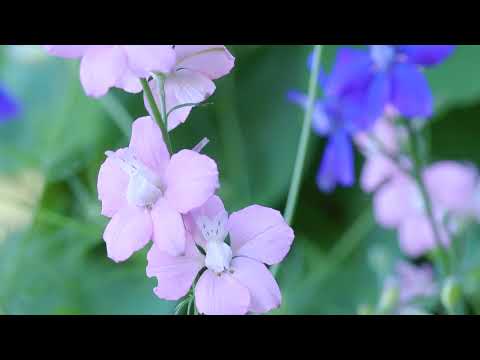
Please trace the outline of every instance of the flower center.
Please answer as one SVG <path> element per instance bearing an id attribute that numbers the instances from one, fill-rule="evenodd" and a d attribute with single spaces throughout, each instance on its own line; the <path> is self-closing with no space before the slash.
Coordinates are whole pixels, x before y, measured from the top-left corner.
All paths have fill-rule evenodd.
<path id="1" fill-rule="evenodd" d="M 130 205 L 142 207 L 150 207 L 154 205 L 159 198 L 163 195 L 161 179 L 140 161 L 136 157 L 131 151 L 127 150 L 120 155 L 112 152 L 107 152 L 107 156 L 113 158 L 127 175 L 129 176 L 129 181 L 127 189 L 127 200 Z"/>
<path id="2" fill-rule="evenodd" d="M 218 274 L 220 274 L 225 271 L 229 270 L 231 259 L 232 261 L 232 251 L 229 245 L 224 242 L 228 234 L 227 228 L 228 214 L 222 211 L 216 215 L 213 219 L 206 216 L 200 216 L 196 219 L 196 223 L 202 234 L 206 242 L 205 248 L 204 249 L 206 254 L 205 259 L 205 266 L 210 270 Z"/>
<path id="3" fill-rule="evenodd" d="M 373 61 L 377 67 L 381 70 L 386 70 L 390 66 L 394 59 L 395 55 L 395 50 L 393 46 L 389 45 L 370 45 L 370 54 Z"/>

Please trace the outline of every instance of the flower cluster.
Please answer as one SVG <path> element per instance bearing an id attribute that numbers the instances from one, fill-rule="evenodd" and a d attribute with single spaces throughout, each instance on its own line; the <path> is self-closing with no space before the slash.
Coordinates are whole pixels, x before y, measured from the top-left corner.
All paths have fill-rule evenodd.
<path id="1" fill-rule="evenodd" d="M 105 46 L 93 45 L 46 45 L 45 49 L 52 55 L 68 58 L 81 58 L 80 79 L 87 95 L 98 97 L 105 95 L 111 87 L 116 87 L 135 94 L 144 89 L 146 110 L 151 114 L 133 121 L 131 139 L 128 147 L 106 152 L 107 158 L 100 168 L 98 179 L 98 195 L 102 205 L 102 214 L 110 219 L 104 233 L 108 256 L 116 262 L 124 261 L 153 240 L 148 256 L 147 275 L 159 280 L 154 292 L 160 299 L 177 300 L 187 295 L 195 299 L 196 309 L 202 314 L 239 314 L 268 312 L 281 304 L 281 295 L 278 285 L 267 267 L 281 262 L 288 253 L 295 235 L 277 210 L 257 205 L 250 206 L 228 216 L 221 199 L 215 194 L 220 185 L 218 169 L 214 160 L 200 153 L 202 146 L 171 153 L 166 142 L 170 130 L 185 122 L 192 107 L 208 98 L 215 90 L 214 80 L 228 74 L 233 68 L 235 59 L 223 45 L 164 45 L 150 46 L 116 45 Z M 144 88 L 141 81 L 146 81 L 148 85 Z M 163 119 L 155 118 L 159 112 Z"/>

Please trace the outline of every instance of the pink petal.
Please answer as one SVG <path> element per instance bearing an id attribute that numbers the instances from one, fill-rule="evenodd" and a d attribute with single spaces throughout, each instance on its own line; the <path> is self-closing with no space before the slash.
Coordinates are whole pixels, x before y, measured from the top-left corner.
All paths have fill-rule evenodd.
<path id="1" fill-rule="evenodd" d="M 383 156 L 378 155 L 376 156 L 368 157 L 365 162 L 361 175 L 360 181 L 362 190 L 368 193 L 375 191 L 382 184 L 400 171 L 394 163 L 389 159 Z"/>
<path id="2" fill-rule="evenodd" d="M 399 237 L 400 247 L 404 253 L 412 257 L 417 257 L 421 256 L 437 247 L 433 231 L 427 216 L 410 216 L 402 222 L 399 228 Z M 449 246 L 450 241 L 444 229 L 439 227 L 442 244 Z"/>
<path id="3" fill-rule="evenodd" d="M 294 237 L 294 233 L 291 227 L 287 225 L 280 212 L 273 209 L 257 205 L 253 205 L 232 214 L 228 223 L 232 248 L 234 256 L 246 256 L 270 265 L 278 263 L 286 256 L 292 244 Z"/>
<path id="4" fill-rule="evenodd" d="M 232 69 L 236 60 L 224 45 L 175 45 L 175 51 L 177 55 L 177 68 L 186 68 L 191 70 L 200 72 L 207 76 L 213 80 L 227 75 Z"/>
<path id="5" fill-rule="evenodd" d="M 112 217 L 121 208 L 127 205 L 127 200 L 126 195 L 129 179 L 128 175 L 118 166 L 112 158 L 108 157 L 100 168 L 97 185 L 99 199 L 102 203 L 102 215 L 109 217 Z M 119 156 L 126 151 L 126 149 L 121 149 L 115 152 Z"/>
<path id="6" fill-rule="evenodd" d="M 122 50 L 117 46 L 111 46 L 107 47 L 95 47 L 88 49 L 82 59 L 80 70 L 80 78 L 85 91 L 88 96 L 96 97 L 100 97 L 106 94 L 110 88 L 114 86 L 123 75 L 127 68 L 126 56 Z"/>
<path id="7" fill-rule="evenodd" d="M 233 272 L 232 277 L 238 280 L 243 285 L 247 287 L 250 293 L 250 305 L 248 311 L 256 313 L 264 313 L 280 306 L 281 302 L 281 293 L 276 281 L 265 265 L 255 260 L 243 257 L 238 257 L 233 259 L 232 264 L 232 268 Z"/>
<path id="8" fill-rule="evenodd" d="M 227 273 L 218 275 L 207 269 L 202 275 L 196 285 L 195 290 L 195 298 L 197 309 L 201 314 L 212 315 L 243 315 L 247 313 L 250 301 L 250 297 L 248 289 Z"/>
<path id="9" fill-rule="evenodd" d="M 158 176 L 163 177 L 164 174 L 169 161 L 169 154 L 160 129 L 159 127 L 151 117 L 147 116 L 136 119 L 132 125 L 132 135 L 129 147 L 133 152 L 147 167 L 155 172 Z"/>
<path id="10" fill-rule="evenodd" d="M 169 203 L 164 198 L 160 198 L 154 206 L 151 212 L 153 223 L 153 238 L 156 245 L 160 251 L 165 252 L 173 256 L 178 256 L 184 254 L 186 243 L 186 233 L 185 228 L 181 214 L 171 207 Z"/>
<path id="11" fill-rule="evenodd" d="M 152 236 L 152 221 L 148 210 L 133 206 L 126 206 L 119 210 L 113 217 L 106 228 L 103 237 L 107 246 L 108 257 L 117 262 L 125 261 L 135 252 L 143 248 L 150 240 Z"/>
<path id="12" fill-rule="evenodd" d="M 123 74 L 117 81 L 115 85 L 115 87 L 120 88 L 127 92 L 136 94 L 142 91 L 142 86 L 138 77 L 128 68 L 126 68 L 124 73 Z"/>
<path id="13" fill-rule="evenodd" d="M 189 232 L 197 244 L 205 248 L 205 240 L 201 233 L 196 224 L 195 219 L 199 217 L 204 216 L 210 219 L 214 219 L 219 213 L 226 213 L 224 205 L 221 199 L 217 195 L 213 195 L 215 196 L 210 197 L 205 204 L 200 207 L 193 210 L 184 216 L 184 222 Z"/>
<path id="14" fill-rule="evenodd" d="M 424 172 L 424 178 L 429 192 L 434 200 L 449 210 L 464 213 L 471 211 L 473 202 L 474 195 L 479 178 L 477 170 L 473 166 L 449 161 L 442 161 L 429 166 Z"/>
<path id="15" fill-rule="evenodd" d="M 88 49 L 95 45 L 43 45 L 43 48 L 51 55 L 66 58 L 79 58 L 83 56 Z"/>
<path id="16" fill-rule="evenodd" d="M 191 103 L 199 103 L 204 101 L 214 93 L 216 87 L 214 83 L 207 77 L 201 73 L 186 69 L 182 69 L 170 74 L 165 81 L 165 85 L 166 107 L 168 111 L 179 105 Z M 170 113 L 168 120 L 168 127 L 169 131 L 186 121 L 186 120 L 192 108 L 191 106 L 177 109 Z"/>
<path id="17" fill-rule="evenodd" d="M 415 206 L 416 200 L 421 201 L 421 198 L 412 181 L 402 176 L 399 176 L 388 183 L 382 186 L 375 194 L 373 200 L 374 214 L 376 219 L 379 224 L 387 228 L 395 228 L 408 216 L 413 212 L 418 210 Z"/>
<path id="18" fill-rule="evenodd" d="M 158 284 L 154 291 L 159 298 L 167 300 L 177 300 L 186 295 L 191 287 L 196 276 L 203 266 L 203 258 L 196 249 L 188 251 L 186 255 L 182 256 L 172 256 L 165 252 L 163 252 L 154 244 L 148 253 L 147 257 L 148 263 L 146 271 L 148 277 L 157 277 Z M 195 247 L 193 241 L 190 241 L 190 247 Z"/>
<path id="19" fill-rule="evenodd" d="M 166 191 L 165 196 L 171 205 L 183 214 L 204 204 L 214 193 L 219 186 L 218 173 L 217 165 L 213 160 L 206 156 L 190 150 L 183 150 L 172 156 L 169 164 L 166 170 Z"/>
<path id="20" fill-rule="evenodd" d="M 168 73 L 173 69 L 176 57 L 175 52 L 171 45 L 124 45 L 123 48 L 126 54 L 127 54 L 129 67 L 133 73 L 139 77 L 149 77 L 151 72 L 155 72 Z"/>

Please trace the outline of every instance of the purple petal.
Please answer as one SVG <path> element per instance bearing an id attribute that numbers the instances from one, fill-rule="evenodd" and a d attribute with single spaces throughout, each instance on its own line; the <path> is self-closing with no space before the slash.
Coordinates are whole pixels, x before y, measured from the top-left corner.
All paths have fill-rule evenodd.
<path id="1" fill-rule="evenodd" d="M 452 54 L 455 48 L 455 45 L 400 45 L 399 48 L 400 52 L 404 54 L 408 57 L 408 61 L 415 64 L 425 66 L 432 66 L 437 65 L 442 62 Z"/>
<path id="2" fill-rule="evenodd" d="M 102 202 L 102 209 L 101 214 L 108 217 L 112 217 L 123 207 L 127 206 L 127 199 L 126 194 L 129 181 L 129 177 L 118 165 L 112 157 L 107 157 L 107 158 L 100 168 L 97 185 L 98 195 L 99 200 Z M 127 149 L 118 149 L 115 154 L 121 156 Z"/>
<path id="3" fill-rule="evenodd" d="M 181 214 L 174 209 L 172 207 L 164 198 L 160 198 L 154 206 L 151 213 L 153 224 L 153 240 L 160 251 L 165 252 L 173 256 L 178 256 L 184 254 L 186 245 L 186 233 L 185 228 Z"/>
<path id="4" fill-rule="evenodd" d="M 228 224 L 230 235 L 232 250 L 234 256 L 245 256 L 262 262 L 271 265 L 278 263 L 286 256 L 292 244 L 294 237 L 294 233 L 290 226 L 288 226 L 280 213 L 273 209 L 257 205 L 253 205 L 232 214 L 231 215 Z"/>
<path id="5" fill-rule="evenodd" d="M 407 63 L 397 63 L 392 67 L 391 72 L 392 90 L 391 99 L 392 105 L 394 105 L 400 113 L 406 117 L 429 117 L 433 111 L 433 100 L 428 83 L 424 75 L 417 69 L 415 65 Z"/>
<path id="6" fill-rule="evenodd" d="M 153 291 L 159 298 L 167 300 L 177 300 L 186 295 L 192 285 L 195 278 L 203 265 L 203 258 L 196 250 L 196 253 L 192 251 L 183 256 L 172 256 L 165 252 L 163 252 L 154 244 L 148 253 L 147 258 L 148 262 L 146 272 L 148 277 L 156 277 L 158 281 L 158 285 Z M 191 246 L 195 247 L 191 240 Z"/>
<path id="7" fill-rule="evenodd" d="M 250 297 L 249 290 L 243 285 L 233 278 L 230 274 L 226 273 L 218 275 L 207 269 L 202 275 L 196 285 L 195 290 L 195 298 L 197 309 L 201 314 L 212 315 L 243 315 L 247 313 L 250 302 Z"/>
<path id="8" fill-rule="evenodd" d="M 121 262 L 126 260 L 135 252 L 143 248 L 150 240 L 152 236 L 152 221 L 149 213 L 147 210 L 134 206 L 126 206 L 119 210 L 113 217 L 106 228 L 103 237 L 107 246 L 108 257 L 117 262 Z"/>
<path id="9" fill-rule="evenodd" d="M 281 293 L 277 283 L 271 273 L 263 263 L 244 257 L 238 257 L 233 259 L 232 264 L 232 277 L 238 280 L 243 285 L 247 287 L 250 293 L 250 303 L 248 311 L 256 313 L 265 313 L 280 306 L 281 302 Z"/>
<path id="10" fill-rule="evenodd" d="M 329 133 L 331 129 L 331 122 L 326 112 L 322 103 L 316 100 L 312 120 L 312 126 L 315 132 L 319 135 L 325 135 Z M 289 101 L 302 107 L 303 110 L 306 111 L 308 104 L 308 96 L 298 91 L 292 90 L 287 93 L 287 97 Z"/>
<path id="11" fill-rule="evenodd" d="M 6 120 L 13 118 L 13 117 L 17 116 L 20 111 L 20 107 L 19 103 L 4 90 L 5 89 L 0 88 L 0 122 Z"/>
<path id="12" fill-rule="evenodd" d="M 219 186 L 218 171 L 216 163 L 208 157 L 191 150 L 183 150 L 172 156 L 166 171 L 166 191 L 165 195 L 170 204 L 183 214 L 204 204 L 214 193 Z"/>
<path id="13" fill-rule="evenodd" d="M 329 192 L 333 190 L 338 183 L 345 187 L 352 186 L 355 181 L 354 170 L 354 157 L 352 144 L 348 134 L 344 131 L 337 131 L 330 137 L 326 147 L 320 168 L 317 177 L 317 184 L 322 191 Z"/>
<path id="14" fill-rule="evenodd" d="M 348 48 L 341 48 L 338 52 L 333 68 L 328 78 L 324 91 L 327 96 L 337 96 L 343 93 L 365 87 L 372 74 L 372 63 L 368 51 Z"/>

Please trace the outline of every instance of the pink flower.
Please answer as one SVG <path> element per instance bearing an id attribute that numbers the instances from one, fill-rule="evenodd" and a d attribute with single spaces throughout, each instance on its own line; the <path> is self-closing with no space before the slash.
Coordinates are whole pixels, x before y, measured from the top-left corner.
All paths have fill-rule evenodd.
<path id="1" fill-rule="evenodd" d="M 278 285 L 265 264 L 270 265 L 279 263 L 288 253 L 294 238 L 293 230 L 286 224 L 282 216 L 278 211 L 258 205 L 251 206 L 232 214 L 229 218 L 219 197 L 213 196 L 205 205 L 191 212 L 185 219 L 190 239 L 187 243 L 187 250 L 183 256 L 174 257 L 160 249 L 154 244 L 148 254 L 147 276 L 158 278 L 158 285 L 154 290 L 155 294 L 162 299 L 177 300 L 186 294 L 200 272 L 204 269 L 195 285 L 195 299 L 197 308 L 200 313 L 210 315 L 230 314 L 263 313 L 280 306 L 281 295 Z M 224 242 L 229 234 L 230 242 Z M 201 248 L 202 252 L 198 251 L 197 246 Z"/>
<path id="2" fill-rule="evenodd" d="M 213 80 L 217 79 L 226 75 L 231 71 L 234 65 L 235 59 L 227 49 L 222 45 L 175 45 L 176 62 L 172 68 L 166 73 L 165 88 L 165 98 L 167 112 L 179 105 L 203 102 L 205 100 L 214 93 L 216 88 Z M 170 131 L 186 120 L 193 106 L 187 106 L 176 110 L 171 113 L 168 119 L 168 128 Z M 156 80 L 149 82 L 158 105 L 159 103 L 159 91 Z M 145 98 L 145 105 L 151 114 L 149 105 Z"/>
<path id="3" fill-rule="evenodd" d="M 206 156 L 190 150 L 183 150 L 170 157 L 158 126 L 150 117 L 141 117 L 132 124 L 132 135 L 129 147 L 107 153 L 108 157 L 100 169 L 98 180 L 98 192 L 102 205 L 102 215 L 112 218 L 104 233 L 108 256 L 116 262 L 125 261 L 136 251 L 144 247 L 152 238 L 158 248 L 172 255 L 179 255 L 185 252 L 186 236 L 182 215 L 204 204 L 213 194 L 218 187 L 218 171 L 215 162 Z"/>
<path id="4" fill-rule="evenodd" d="M 396 274 L 400 290 L 400 301 L 403 306 L 421 297 L 426 297 L 434 295 L 437 290 L 437 288 L 434 281 L 432 268 L 428 265 L 419 266 L 415 266 L 403 261 L 399 261 L 396 266 Z"/>
<path id="5" fill-rule="evenodd" d="M 43 45 L 49 54 L 66 58 L 81 58 L 80 78 L 86 94 L 93 97 L 100 97 L 106 94 L 111 87 L 117 87 L 132 93 L 139 93 L 142 89 L 139 79 L 149 77 L 151 72 L 169 72 L 175 63 L 176 56 L 172 45 Z"/>

